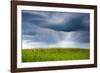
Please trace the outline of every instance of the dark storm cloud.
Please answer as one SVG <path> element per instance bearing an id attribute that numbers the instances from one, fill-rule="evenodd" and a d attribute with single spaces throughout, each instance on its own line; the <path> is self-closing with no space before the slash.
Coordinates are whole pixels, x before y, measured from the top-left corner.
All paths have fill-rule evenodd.
<path id="1" fill-rule="evenodd" d="M 23 40 L 30 40 L 34 42 L 43 42 L 41 43 L 51 44 L 56 43 L 62 41 L 69 41 L 80 42 L 84 42 L 89 43 L 89 35 L 90 37 L 89 32 L 90 28 L 89 27 L 90 21 L 89 23 L 90 18 L 88 17 L 90 17 L 88 13 L 79 13 L 63 12 L 53 12 L 39 11 L 23 10 L 22 11 L 22 23 L 23 29 L 22 27 Z"/>
<path id="2" fill-rule="evenodd" d="M 54 12 L 43 12 L 48 14 L 46 15 L 48 16 L 42 16 L 41 12 L 40 11 L 41 16 L 40 16 L 37 14 L 32 14 L 29 18 L 33 17 L 32 18 L 32 20 L 29 20 L 30 22 L 34 24 L 35 22 L 35 25 L 39 25 L 37 26 L 48 28 L 59 31 L 77 31 L 84 30 L 82 31 L 86 30 L 89 30 L 89 23 L 90 25 L 89 20 L 89 14 L 83 13 L 68 13 L 58 12 L 60 13 Z M 88 26 L 85 26 L 86 25 Z"/>

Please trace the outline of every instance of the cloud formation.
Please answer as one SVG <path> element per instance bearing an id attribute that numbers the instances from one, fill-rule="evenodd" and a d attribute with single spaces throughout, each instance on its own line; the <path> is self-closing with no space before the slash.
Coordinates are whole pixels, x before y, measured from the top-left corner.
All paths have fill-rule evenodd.
<path id="1" fill-rule="evenodd" d="M 23 48 L 41 47 L 74 47 L 85 48 L 89 47 L 89 38 L 90 40 L 89 36 L 90 24 L 89 19 L 90 21 L 90 17 L 89 13 L 80 13 L 64 12 L 56 12 L 40 11 L 24 10 L 22 10 L 22 32 L 23 44 Z"/>

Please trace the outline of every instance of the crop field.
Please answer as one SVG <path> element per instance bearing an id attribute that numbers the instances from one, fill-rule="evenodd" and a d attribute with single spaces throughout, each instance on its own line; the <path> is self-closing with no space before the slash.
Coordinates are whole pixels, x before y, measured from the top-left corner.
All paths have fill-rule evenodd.
<path id="1" fill-rule="evenodd" d="M 83 60 L 91 58 L 90 57 L 90 50 L 88 49 L 74 48 L 33 48 L 31 49 L 22 49 L 22 62 L 34 62 L 49 61 L 57 61 L 72 60 Z"/>

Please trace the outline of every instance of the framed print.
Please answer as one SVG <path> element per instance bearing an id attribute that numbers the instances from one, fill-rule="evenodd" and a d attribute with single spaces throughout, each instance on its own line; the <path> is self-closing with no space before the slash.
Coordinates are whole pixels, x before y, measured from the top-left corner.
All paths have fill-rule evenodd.
<path id="1" fill-rule="evenodd" d="M 41 2 L 21 1 L 11 1 L 11 71 L 12 73 L 17 72 L 37 71 L 52 70 L 65 69 L 84 68 L 96 67 L 97 65 L 97 7 L 92 5 L 83 5 L 71 4 L 53 3 Z"/>

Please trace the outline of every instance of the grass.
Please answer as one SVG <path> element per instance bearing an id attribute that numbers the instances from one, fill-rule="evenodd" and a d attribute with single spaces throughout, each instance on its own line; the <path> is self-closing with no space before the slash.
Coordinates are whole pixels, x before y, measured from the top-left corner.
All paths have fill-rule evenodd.
<path id="1" fill-rule="evenodd" d="M 45 49 L 41 48 L 43 49 L 37 48 L 35 49 L 22 49 L 22 62 L 32 62 L 47 61 L 54 61 L 69 60 L 78 60 L 89 59 L 90 55 L 88 54 L 90 53 L 89 49 L 85 49 L 75 48 L 49 48 Z"/>

